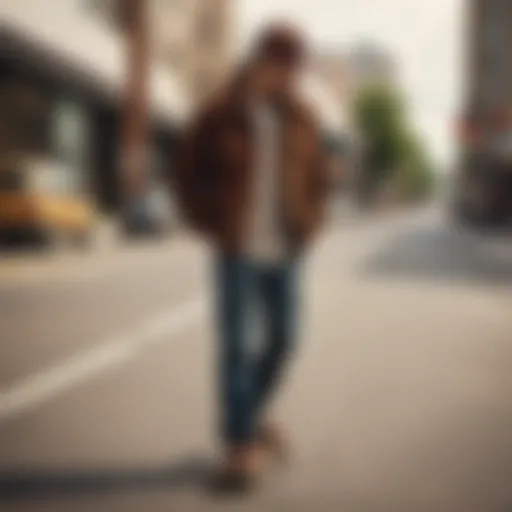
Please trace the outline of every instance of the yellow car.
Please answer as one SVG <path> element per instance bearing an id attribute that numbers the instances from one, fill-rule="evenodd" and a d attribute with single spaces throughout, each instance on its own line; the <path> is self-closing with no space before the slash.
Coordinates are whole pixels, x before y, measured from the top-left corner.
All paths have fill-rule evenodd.
<path id="1" fill-rule="evenodd" d="M 78 181 L 75 173 L 67 167 L 52 161 L 32 160 L 26 160 L 8 168 L 0 168 L 0 238 L 18 238 L 50 243 L 66 240 L 82 243 L 87 242 L 92 232 L 95 216 L 92 206 L 85 196 L 78 192 Z"/>

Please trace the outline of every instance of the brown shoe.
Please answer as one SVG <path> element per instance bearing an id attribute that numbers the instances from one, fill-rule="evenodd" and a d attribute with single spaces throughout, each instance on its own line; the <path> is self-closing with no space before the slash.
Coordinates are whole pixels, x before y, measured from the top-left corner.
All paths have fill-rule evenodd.
<path id="1" fill-rule="evenodd" d="M 281 463 L 285 463 L 289 461 L 290 457 L 290 450 L 288 442 L 287 442 L 283 433 L 276 425 L 270 424 L 264 424 L 261 428 L 258 434 L 258 441 L 263 450 L 270 454 L 274 459 Z"/>
<path id="2" fill-rule="evenodd" d="M 254 489 L 259 481 L 261 473 L 261 451 L 257 445 L 248 444 L 233 446 L 228 452 L 226 459 L 218 472 L 214 477 L 213 488 L 214 492 L 227 493 L 245 493 Z"/>

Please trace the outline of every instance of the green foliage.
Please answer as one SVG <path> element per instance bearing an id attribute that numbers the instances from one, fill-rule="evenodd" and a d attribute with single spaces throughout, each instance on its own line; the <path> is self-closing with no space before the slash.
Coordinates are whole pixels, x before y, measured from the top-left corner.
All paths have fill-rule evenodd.
<path id="1" fill-rule="evenodd" d="M 388 88 L 372 88 L 362 92 L 355 103 L 355 114 L 358 130 L 363 134 L 365 155 L 365 167 L 369 180 L 379 182 L 388 177 L 391 170 L 400 163 L 403 141 L 403 116 L 404 108 L 401 100 L 395 92 Z"/>
<path id="2" fill-rule="evenodd" d="M 419 139 L 411 134 L 405 139 L 404 150 L 401 166 L 396 171 L 397 184 L 400 193 L 404 199 L 413 200 L 422 200 L 431 195 L 435 188 L 436 184 L 436 176 L 432 165 Z"/>
<path id="3" fill-rule="evenodd" d="M 363 140 L 363 170 L 364 174 L 363 179 L 366 189 L 375 192 L 391 182 L 398 188 L 397 195 L 407 199 L 420 199 L 432 192 L 434 181 L 434 174 L 425 151 L 419 140 L 413 133 L 408 125 L 406 118 L 406 107 L 397 90 L 387 87 L 376 87 L 363 90 L 357 99 L 354 106 L 354 115 L 357 126 Z"/>

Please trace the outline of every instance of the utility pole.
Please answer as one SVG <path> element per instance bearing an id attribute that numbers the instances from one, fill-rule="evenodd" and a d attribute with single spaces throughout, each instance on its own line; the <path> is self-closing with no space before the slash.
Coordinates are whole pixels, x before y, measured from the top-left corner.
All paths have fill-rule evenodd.
<path id="1" fill-rule="evenodd" d="M 150 38 L 148 4 L 148 0 L 120 0 L 119 5 L 119 14 L 126 33 L 126 67 L 124 101 L 121 123 L 121 159 L 120 166 L 123 200 L 123 212 L 128 215 L 134 203 L 146 194 L 149 180 L 148 140 L 149 132 L 149 78 Z"/>

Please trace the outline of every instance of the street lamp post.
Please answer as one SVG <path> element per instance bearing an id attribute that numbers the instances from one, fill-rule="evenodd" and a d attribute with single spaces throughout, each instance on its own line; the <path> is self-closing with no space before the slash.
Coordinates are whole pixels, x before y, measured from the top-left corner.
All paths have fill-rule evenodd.
<path id="1" fill-rule="evenodd" d="M 121 160 L 120 165 L 124 214 L 128 215 L 136 201 L 142 197 L 147 191 L 149 176 L 148 146 L 149 126 L 149 49 L 150 42 L 147 0 L 123 0 L 120 5 L 120 13 L 126 32 L 126 69 L 124 95 L 124 105 L 121 122 Z"/>

